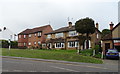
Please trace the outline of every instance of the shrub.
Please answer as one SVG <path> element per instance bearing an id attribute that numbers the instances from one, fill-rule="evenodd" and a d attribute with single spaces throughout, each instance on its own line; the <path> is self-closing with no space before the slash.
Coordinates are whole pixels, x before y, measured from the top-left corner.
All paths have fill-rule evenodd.
<path id="1" fill-rule="evenodd" d="M 92 56 L 93 54 L 93 49 L 88 49 L 80 51 L 81 53 L 82 54 L 86 56 Z"/>
<path id="2" fill-rule="evenodd" d="M 100 53 L 99 52 L 99 48 L 100 49 L 99 45 L 95 45 L 94 49 L 96 54 Z"/>

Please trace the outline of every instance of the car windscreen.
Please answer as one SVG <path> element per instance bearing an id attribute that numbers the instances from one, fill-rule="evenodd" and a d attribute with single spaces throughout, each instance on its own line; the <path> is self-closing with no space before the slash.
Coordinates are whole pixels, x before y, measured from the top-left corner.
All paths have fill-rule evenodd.
<path id="1" fill-rule="evenodd" d="M 108 50 L 108 53 L 117 53 L 117 50 Z"/>

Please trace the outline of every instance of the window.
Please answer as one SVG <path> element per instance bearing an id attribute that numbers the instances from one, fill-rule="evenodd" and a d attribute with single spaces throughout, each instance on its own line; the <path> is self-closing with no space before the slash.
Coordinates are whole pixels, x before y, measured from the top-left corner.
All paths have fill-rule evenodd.
<path id="1" fill-rule="evenodd" d="M 24 35 L 24 38 L 26 38 L 26 35 Z"/>
<path id="2" fill-rule="evenodd" d="M 36 45 L 36 42 L 34 42 L 34 45 Z"/>
<path id="3" fill-rule="evenodd" d="M 69 36 L 75 36 L 79 34 L 75 31 L 69 31 Z"/>
<path id="4" fill-rule="evenodd" d="M 41 36 L 41 32 L 38 32 L 38 36 Z"/>
<path id="5" fill-rule="evenodd" d="M 74 41 L 70 42 L 68 42 L 68 47 L 78 47 L 79 46 L 78 42 Z"/>
<path id="6" fill-rule="evenodd" d="M 99 38 L 99 35 L 97 33 L 97 38 Z"/>
<path id="7" fill-rule="evenodd" d="M 38 41 L 38 45 L 42 44 L 40 43 L 42 42 Z"/>
<path id="8" fill-rule="evenodd" d="M 63 33 L 59 33 L 55 34 L 55 36 L 56 38 L 63 37 Z"/>
<path id="9" fill-rule="evenodd" d="M 21 38 L 21 35 L 19 35 L 19 38 Z"/>
<path id="10" fill-rule="evenodd" d="M 31 34 L 29 34 L 29 37 L 31 37 Z"/>
<path id="11" fill-rule="evenodd" d="M 48 39 L 52 37 L 51 36 L 50 34 L 48 35 L 47 36 Z"/>
<path id="12" fill-rule="evenodd" d="M 24 46 L 26 46 L 26 43 L 24 43 Z"/>
<path id="13" fill-rule="evenodd" d="M 31 42 L 29 42 L 28 45 L 31 45 Z"/>
<path id="14" fill-rule="evenodd" d="M 36 32 L 35 35 L 36 37 Z"/>
<path id="15" fill-rule="evenodd" d="M 55 43 L 55 48 L 64 48 L 64 43 Z"/>

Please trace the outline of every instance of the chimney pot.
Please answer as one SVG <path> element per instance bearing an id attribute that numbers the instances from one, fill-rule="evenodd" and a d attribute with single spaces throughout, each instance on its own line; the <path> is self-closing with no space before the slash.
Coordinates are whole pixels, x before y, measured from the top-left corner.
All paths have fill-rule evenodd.
<path id="1" fill-rule="evenodd" d="M 72 22 L 68 22 L 69 26 L 70 29 L 72 26 Z"/>
<path id="2" fill-rule="evenodd" d="M 114 25 L 112 21 L 109 25 L 110 25 L 110 30 L 114 29 L 113 28 L 113 24 Z"/>
<path id="3" fill-rule="evenodd" d="M 99 25 L 100 24 L 96 23 L 96 28 L 99 29 Z"/>

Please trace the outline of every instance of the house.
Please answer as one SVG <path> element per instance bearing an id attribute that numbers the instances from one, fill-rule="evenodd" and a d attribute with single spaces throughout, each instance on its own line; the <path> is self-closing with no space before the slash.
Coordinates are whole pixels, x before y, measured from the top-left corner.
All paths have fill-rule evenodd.
<path id="1" fill-rule="evenodd" d="M 32 47 L 36 48 L 40 47 L 41 44 L 45 43 L 46 39 L 46 35 L 43 34 L 53 31 L 51 26 L 50 25 L 46 25 L 46 26 L 37 27 L 32 29 L 27 29 L 18 34 L 18 47 L 21 48 L 27 48 L 25 47 L 30 48 Z"/>
<path id="2" fill-rule="evenodd" d="M 112 22 L 109 24 L 110 26 L 111 33 L 106 35 L 106 36 L 102 38 L 102 42 L 103 42 L 102 44 L 103 48 L 104 53 L 105 51 L 105 50 L 114 48 L 118 49 L 119 52 L 120 50 L 120 23 L 119 23 L 114 27 L 113 28 L 114 24 Z"/>
<path id="3" fill-rule="evenodd" d="M 55 49 L 53 48 L 58 49 L 78 49 L 79 48 L 79 44 L 78 37 L 79 33 L 76 32 L 75 27 L 76 26 L 72 25 L 72 22 L 68 22 L 68 26 L 67 27 L 63 27 L 53 31 L 45 34 L 47 37 L 46 42 L 48 47 L 52 48 L 50 49 Z M 95 45 L 100 44 L 101 38 L 101 33 L 98 29 L 98 25 L 99 26 L 97 22 L 96 27 L 95 33 L 90 35 L 91 39 L 90 41 L 89 39 L 89 45 L 88 46 L 86 45 L 86 41 L 85 40 L 83 47 L 82 45 L 82 49 L 87 49 L 87 47 L 91 48 L 93 48 Z"/>

